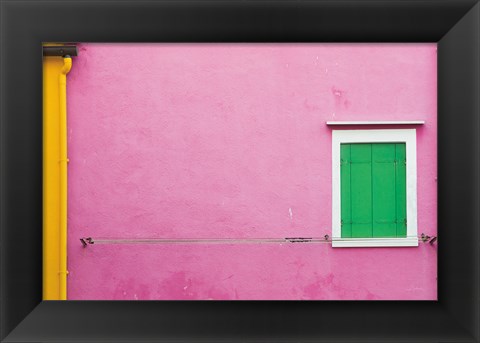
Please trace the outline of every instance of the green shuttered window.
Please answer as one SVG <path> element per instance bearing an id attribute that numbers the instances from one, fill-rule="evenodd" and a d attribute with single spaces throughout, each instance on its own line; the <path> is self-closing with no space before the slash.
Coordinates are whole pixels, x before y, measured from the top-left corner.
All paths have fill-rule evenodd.
<path id="1" fill-rule="evenodd" d="M 407 236 L 406 195 L 406 148 L 405 143 L 353 143 L 349 144 L 341 144 L 340 148 L 341 206 L 341 238 L 365 238 L 396 237 L 401 238 Z"/>

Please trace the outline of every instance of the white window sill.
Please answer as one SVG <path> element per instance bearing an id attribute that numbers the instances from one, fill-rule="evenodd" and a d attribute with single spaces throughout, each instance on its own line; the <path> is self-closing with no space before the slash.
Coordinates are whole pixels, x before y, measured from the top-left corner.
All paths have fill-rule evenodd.
<path id="1" fill-rule="evenodd" d="M 406 238 L 339 238 L 333 239 L 332 243 L 332 247 L 414 247 L 418 246 L 418 237 L 408 237 Z"/>
<path id="2" fill-rule="evenodd" d="M 426 121 L 420 120 L 411 120 L 409 121 L 328 121 L 327 120 L 326 125 L 331 126 L 339 126 L 366 125 L 424 125 Z"/>

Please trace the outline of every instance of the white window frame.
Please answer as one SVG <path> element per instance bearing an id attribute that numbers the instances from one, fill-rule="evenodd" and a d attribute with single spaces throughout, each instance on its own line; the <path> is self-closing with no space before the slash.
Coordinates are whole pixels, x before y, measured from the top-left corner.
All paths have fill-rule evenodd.
<path id="1" fill-rule="evenodd" d="M 417 173 L 416 140 L 416 129 L 388 129 L 382 130 L 378 130 L 332 130 L 332 137 L 332 247 L 397 247 L 418 246 L 417 217 Z M 406 182 L 407 236 L 404 238 L 341 238 L 341 198 L 340 155 L 340 145 L 343 143 L 406 143 Z"/>

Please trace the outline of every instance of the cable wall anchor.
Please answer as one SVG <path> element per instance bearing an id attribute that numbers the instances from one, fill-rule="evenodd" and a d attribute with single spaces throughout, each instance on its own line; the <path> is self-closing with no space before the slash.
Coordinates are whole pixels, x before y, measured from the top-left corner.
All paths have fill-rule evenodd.
<path id="1" fill-rule="evenodd" d="M 84 238 L 80 238 L 80 240 L 84 248 L 89 244 L 94 244 L 93 239 L 90 237 L 86 237 Z"/>

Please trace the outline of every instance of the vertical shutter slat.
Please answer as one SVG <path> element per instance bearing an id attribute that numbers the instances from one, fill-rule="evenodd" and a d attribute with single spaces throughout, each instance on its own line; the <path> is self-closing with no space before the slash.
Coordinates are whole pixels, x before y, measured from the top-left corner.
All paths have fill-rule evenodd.
<path id="1" fill-rule="evenodd" d="M 372 144 L 372 167 L 373 201 L 373 237 L 396 237 L 396 198 L 395 193 L 396 189 L 395 174 L 395 144 Z"/>
<path id="2" fill-rule="evenodd" d="M 406 216 L 406 146 L 404 143 L 396 144 L 396 158 L 398 162 L 396 165 L 396 214 L 397 218 L 396 237 L 406 237 L 408 224 Z"/>
<path id="3" fill-rule="evenodd" d="M 352 237 L 351 214 L 351 204 L 350 167 L 350 163 L 351 159 L 350 154 L 351 144 L 341 144 L 341 166 L 340 164 L 341 172 L 341 237 L 348 238 Z"/>

